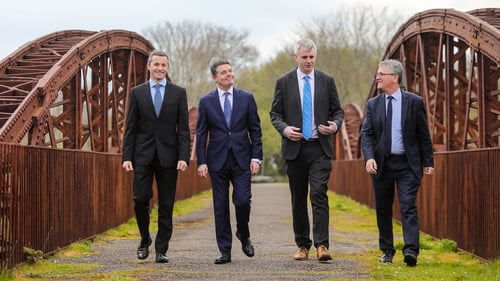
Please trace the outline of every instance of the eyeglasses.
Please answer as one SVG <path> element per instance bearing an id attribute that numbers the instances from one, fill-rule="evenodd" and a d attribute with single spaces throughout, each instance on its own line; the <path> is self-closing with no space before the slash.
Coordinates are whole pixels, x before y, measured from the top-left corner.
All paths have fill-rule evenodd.
<path id="1" fill-rule="evenodd" d="M 387 73 L 377 72 L 375 75 L 375 77 L 377 77 L 389 75 L 395 75 L 395 73 Z"/>

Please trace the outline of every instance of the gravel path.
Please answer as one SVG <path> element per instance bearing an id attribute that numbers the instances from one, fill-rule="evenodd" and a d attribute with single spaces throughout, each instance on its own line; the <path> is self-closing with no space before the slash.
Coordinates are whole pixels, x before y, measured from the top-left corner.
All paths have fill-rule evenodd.
<path id="1" fill-rule="evenodd" d="M 115 240 L 102 244 L 92 246 L 98 253 L 70 262 L 84 262 L 101 264 L 98 272 L 125 271 L 136 280 L 233 280 L 237 281 L 254 280 L 345 280 L 368 279 L 366 268 L 362 268 L 357 260 L 349 259 L 348 255 L 366 250 L 366 243 L 360 243 L 334 232 L 332 226 L 330 232 L 330 249 L 333 254 L 333 261 L 323 263 L 317 262 L 315 248 L 310 251 L 310 259 L 306 261 L 295 261 L 291 258 L 296 249 L 292 232 L 290 198 L 287 184 L 282 183 L 265 184 L 253 184 L 253 198 L 250 228 L 256 255 L 250 259 L 242 253 L 240 242 L 233 236 L 232 263 L 215 266 L 214 259 L 219 255 L 216 243 L 212 207 L 184 216 L 174 218 L 174 231 L 168 254 L 170 261 L 166 264 L 158 264 L 154 262 L 154 247 L 150 247 L 150 255 L 148 259 L 141 261 L 137 259 L 135 254 L 138 240 Z M 364 240 L 374 241 L 369 247 L 376 248 L 377 237 L 368 237 Z M 233 232 L 235 231 L 234 218 L 234 210 L 230 209 L 233 220 Z M 336 218 L 330 218 L 333 226 Z"/>

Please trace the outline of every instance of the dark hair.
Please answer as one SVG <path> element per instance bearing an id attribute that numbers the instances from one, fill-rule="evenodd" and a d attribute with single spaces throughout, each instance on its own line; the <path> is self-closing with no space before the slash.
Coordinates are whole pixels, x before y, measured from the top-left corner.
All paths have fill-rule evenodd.
<path id="1" fill-rule="evenodd" d="M 214 76 L 217 74 L 217 67 L 221 65 L 231 65 L 231 63 L 229 61 L 225 60 L 220 60 L 218 61 L 217 61 L 210 66 L 210 70 L 213 77 Z"/>

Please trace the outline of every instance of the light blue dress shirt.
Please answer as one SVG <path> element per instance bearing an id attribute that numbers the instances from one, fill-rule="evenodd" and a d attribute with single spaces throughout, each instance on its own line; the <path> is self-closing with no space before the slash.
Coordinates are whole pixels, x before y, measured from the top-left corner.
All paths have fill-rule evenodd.
<path id="1" fill-rule="evenodd" d="M 399 88 L 398 91 L 393 94 L 392 107 L 393 112 L 392 117 L 391 154 L 405 154 L 405 149 L 404 147 L 402 129 L 403 129 L 402 122 L 402 94 Z M 388 100 L 386 97 L 386 109 Z"/>

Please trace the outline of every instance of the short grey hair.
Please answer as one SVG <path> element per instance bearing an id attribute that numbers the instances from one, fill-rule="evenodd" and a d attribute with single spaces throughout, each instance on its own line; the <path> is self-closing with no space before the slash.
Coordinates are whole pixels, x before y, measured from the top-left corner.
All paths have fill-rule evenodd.
<path id="1" fill-rule="evenodd" d="M 392 59 L 388 59 L 384 60 L 379 63 L 379 67 L 388 67 L 390 72 L 396 74 L 394 75 L 398 75 L 398 82 L 402 87 L 403 76 L 404 72 L 402 63 L 398 60 Z"/>
<path id="2" fill-rule="evenodd" d="M 308 51 L 310 50 L 314 50 L 314 52 L 317 52 L 317 47 L 313 40 L 309 39 L 302 39 L 297 42 L 294 51 L 296 56 L 299 52 L 300 48 L 303 48 Z"/>

